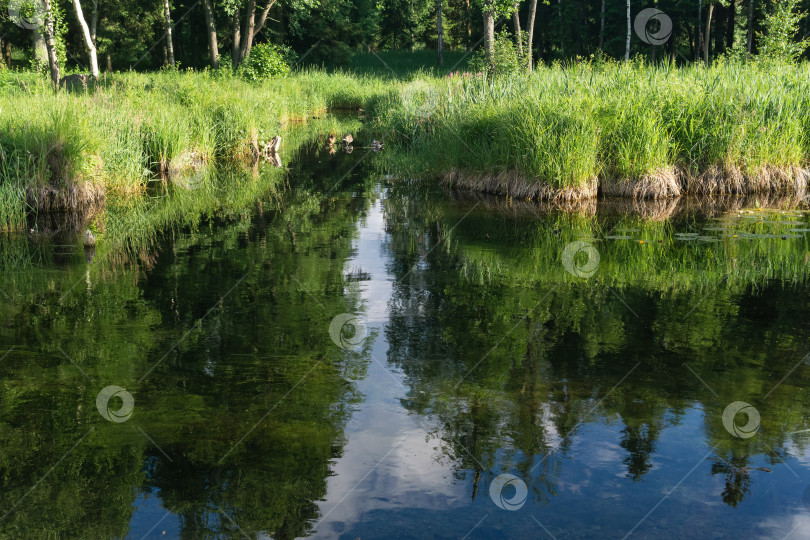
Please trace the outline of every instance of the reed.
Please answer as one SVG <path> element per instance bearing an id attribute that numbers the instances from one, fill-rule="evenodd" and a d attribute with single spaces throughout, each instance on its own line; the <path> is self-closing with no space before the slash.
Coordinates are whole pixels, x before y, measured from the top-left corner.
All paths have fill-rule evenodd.
<path id="1" fill-rule="evenodd" d="M 226 71 L 107 74 L 91 92 L 53 92 L 43 78 L 30 74 L 3 74 L 0 83 L 0 196 L 5 201 L 0 228 L 18 228 L 29 207 L 41 210 L 64 209 L 105 199 L 143 196 L 178 163 L 210 168 L 253 156 L 255 145 L 329 110 L 366 108 L 366 134 L 387 142 L 384 163 L 393 174 L 437 177 L 452 186 L 534 200 L 575 201 L 602 195 L 657 199 L 689 194 L 789 193 L 803 197 L 810 174 L 810 68 L 807 64 L 765 66 L 716 61 L 711 67 L 655 67 L 639 63 L 589 63 L 541 68 L 531 75 L 516 74 L 497 77 L 459 73 L 443 76 L 414 64 L 401 77 L 357 68 L 357 72 L 307 69 L 257 85 L 234 77 Z M 395 66 L 403 65 L 400 58 L 389 58 Z"/>
<path id="2" fill-rule="evenodd" d="M 604 64 L 585 63 L 539 69 L 534 74 L 492 78 L 469 73 L 438 80 L 424 79 L 421 103 L 405 90 L 386 105 L 382 124 L 393 129 L 395 145 L 411 156 L 410 168 L 413 173 L 448 177 L 457 185 L 515 196 L 557 198 L 568 189 L 577 189 L 597 178 L 599 193 L 640 198 L 665 198 L 688 194 L 738 194 L 771 192 L 805 194 L 810 160 L 810 69 L 806 64 L 770 66 L 717 62 L 711 67 L 653 67 L 640 63 Z"/>

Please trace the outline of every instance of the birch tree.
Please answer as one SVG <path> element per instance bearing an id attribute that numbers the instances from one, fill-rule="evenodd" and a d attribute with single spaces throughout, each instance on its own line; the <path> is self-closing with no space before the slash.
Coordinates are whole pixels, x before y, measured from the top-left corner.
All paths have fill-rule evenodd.
<path id="1" fill-rule="evenodd" d="M 527 29 L 527 49 L 528 71 L 531 73 L 533 69 L 533 42 L 535 23 L 538 0 L 531 0 L 530 8 L 528 16 Z"/>
<path id="2" fill-rule="evenodd" d="M 52 83 L 55 89 L 59 87 L 60 79 L 60 71 L 56 49 L 55 36 L 55 26 L 51 0 L 43 0 L 45 10 L 44 27 L 44 34 Z"/>
<path id="3" fill-rule="evenodd" d="M 163 0 L 164 6 L 164 21 L 165 31 L 166 47 L 168 58 L 168 62 L 170 66 L 174 66 L 175 62 L 172 32 L 171 14 L 169 0 Z"/>
<path id="4" fill-rule="evenodd" d="M 96 46 L 95 45 L 93 36 L 84 16 L 81 5 L 80 0 L 73 0 L 74 7 L 77 19 L 82 30 L 82 35 L 84 39 L 90 62 L 90 67 L 91 73 L 94 78 L 98 79 L 99 75 L 99 71 Z"/>
<path id="5" fill-rule="evenodd" d="M 626 35 L 625 61 L 629 61 L 630 57 L 631 33 L 632 26 L 631 15 L 631 0 L 627 0 L 626 5 L 627 34 Z"/>

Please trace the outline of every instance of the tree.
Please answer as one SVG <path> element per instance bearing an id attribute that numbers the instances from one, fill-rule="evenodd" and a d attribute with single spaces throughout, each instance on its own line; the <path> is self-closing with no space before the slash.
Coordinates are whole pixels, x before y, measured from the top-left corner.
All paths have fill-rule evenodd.
<path id="1" fill-rule="evenodd" d="M 99 75 L 97 52 L 93 35 L 84 17 L 81 5 L 80 0 L 73 0 L 74 7 L 79 24 L 82 30 L 82 34 L 84 39 L 86 48 L 89 56 L 91 73 L 94 78 L 98 79 Z"/>
<path id="2" fill-rule="evenodd" d="M 413 5 L 409 0 L 385 0 L 381 7 L 380 18 L 380 42 L 383 46 L 394 49 L 410 48 L 413 44 L 414 35 L 417 25 L 416 17 Z"/>
<path id="3" fill-rule="evenodd" d="M 698 21 L 696 30 L 695 45 L 695 54 L 694 58 L 696 63 L 700 57 L 700 52 L 702 49 L 703 42 L 702 23 L 702 12 L 703 0 L 698 0 Z"/>
<path id="4" fill-rule="evenodd" d="M 753 14 L 754 4 L 754 0 L 749 0 L 748 2 L 747 15 L 748 13 L 747 22 L 747 43 L 746 47 L 747 53 L 747 58 L 750 58 L 752 50 L 754 30 L 754 19 Z"/>
<path id="5" fill-rule="evenodd" d="M 226 6 L 226 12 L 233 17 L 233 29 L 234 39 L 232 51 L 232 59 L 234 66 L 238 66 L 249 55 L 256 37 L 263 30 L 270 11 L 275 4 L 277 0 L 269 0 L 261 12 L 258 12 L 257 0 L 248 0 L 245 12 L 244 19 L 240 19 L 242 1 L 232 0 Z"/>
<path id="6" fill-rule="evenodd" d="M 216 24 L 213 7 L 210 0 L 203 0 L 203 4 L 205 11 L 207 32 L 209 39 L 209 51 L 211 67 L 215 69 L 219 68 L 219 52 L 218 48 Z"/>
<path id="7" fill-rule="evenodd" d="M 51 0 L 44 0 L 45 16 L 44 24 L 45 32 L 45 40 L 52 83 L 55 89 L 59 87 L 60 79 L 60 68 L 56 49 L 53 11 L 51 3 Z"/>
<path id="8" fill-rule="evenodd" d="M 765 31 L 758 34 L 760 41 L 760 56 L 767 59 L 781 61 L 794 61 L 799 58 L 804 51 L 810 44 L 810 40 L 804 38 L 796 40 L 796 36 L 800 34 L 800 25 L 805 14 L 798 11 L 799 0 L 783 0 L 775 3 L 772 11 L 766 15 L 764 22 Z"/>
<path id="9" fill-rule="evenodd" d="M 605 23 L 606 9 L 605 0 L 602 0 L 601 3 L 600 22 L 599 45 L 598 47 L 600 51 L 603 49 L 604 41 L 604 33 Z"/>
<path id="10" fill-rule="evenodd" d="M 725 6 L 728 4 L 728 0 L 709 0 L 708 5 L 708 10 L 705 36 L 703 46 L 703 58 L 705 63 L 709 63 L 709 55 L 711 32 L 711 24 L 715 5 L 718 4 Z"/>
<path id="11" fill-rule="evenodd" d="M 528 17 L 527 32 L 527 43 L 528 71 L 532 73 L 533 67 L 533 40 L 538 0 L 531 0 L 530 8 Z"/>
<path id="12" fill-rule="evenodd" d="M 629 61 L 630 55 L 631 33 L 632 26 L 631 15 L 631 0 L 626 0 L 626 11 L 627 29 L 626 38 L 625 57 L 625 61 Z"/>
<path id="13" fill-rule="evenodd" d="M 37 69 L 43 69 L 44 67 L 49 65 L 49 59 L 46 39 L 45 26 L 43 26 L 32 30 L 32 40 L 34 63 Z"/>
<path id="14" fill-rule="evenodd" d="M 172 29 L 171 14 L 169 0 L 163 0 L 165 33 L 167 53 L 168 55 L 168 62 L 170 66 L 175 66 L 175 61 L 172 34 Z"/>
<path id="15" fill-rule="evenodd" d="M 513 7 L 513 22 L 516 42 L 518 49 L 519 54 L 522 59 L 523 56 L 523 41 L 521 27 L 519 17 L 519 2 L 514 2 Z"/>
<path id="16" fill-rule="evenodd" d="M 495 19 L 496 15 L 503 15 L 510 14 L 514 7 L 514 3 L 510 0 L 482 0 L 482 8 L 484 27 L 484 43 L 487 63 L 491 71 L 494 69 L 495 41 Z"/>
<path id="17" fill-rule="evenodd" d="M 484 28 L 484 38 L 487 63 L 492 71 L 494 68 L 494 27 L 495 9 L 494 0 L 484 0 L 483 10 Z"/>
<path id="18" fill-rule="evenodd" d="M 436 6 L 437 8 L 437 19 L 438 41 L 437 47 L 438 51 L 438 65 L 441 66 L 443 65 L 443 35 L 442 12 L 442 0 L 437 0 Z"/>

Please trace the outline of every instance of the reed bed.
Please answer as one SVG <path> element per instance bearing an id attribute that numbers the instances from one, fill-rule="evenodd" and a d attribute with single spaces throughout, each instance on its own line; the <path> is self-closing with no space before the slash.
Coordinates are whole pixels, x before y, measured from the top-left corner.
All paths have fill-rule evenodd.
<path id="1" fill-rule="evenodd" d="M 718 61 L 711 67 L 654 67 L 638 63 L 587 63 L 539 68 L 534 74 L 491 77 L 474 73 L 439 76 L 425 69 L 402 76 L 307 70 L 259 84 L 248 83 L 223 72 L 124 73 L 106 76 L 89 91 L 55 93 L 41 76 L 3 72 L 0 79 L 0 229 L 19 229 L 30 211 L 55 210 L 147 195 L 150 186 L 178 172 L 216 181 L 211 171 L 227 162 L 250 160 L 255 154 L 257 142 L 288 133 L 290 127 L 329 110 L 366 108 L 366 134 L 387 142 L 382 165 L 400 176 L 435 176 L 451 186 L 530 200 L 576 202 L 602 195 L 661 200 L 684 195 L 787 193 L 803 198 L 810 176 L 810 69 L 809 65 L 738 64 Z"/>
<path id="2" fill-rule="evenodd" d="M 379 79 L 305 70 L 286 79 L 270 80 L 258 86 L 221 73 L 172 72 L 148 74 L 129 73 L 106 76 L 91 91 L 54 92 L 44 79 L 25 74 L 0 73 L 0 150 L 0 229 L 20 229 L 28 212 L 73 210 L 108 199 L 125 199 L 145 195 L 154 184 L 176 172 L 195 174 L 237 160 L 254 158 L 256 143 L 282 133 L 285 143 L 289 125 L 301 123 L 330 109 L 357 109 L 385 87 Z M 168 182 L 176 188 L 184 183 Z M 203 172 L 207 180 L 215 177 Z"/>
<path id="3" fill-rule="evenodd" d="M 583 63 L 568 67 L 554 66 L 537 70 L 533 75 L 493 78 L 466 73 L 428 82 L 417 96 L 404 86 L 396 102 L 388 105 L 379 123 L 391 128 L 392 142 L 411 157 L 405 161 L 412 175 L 431 174 L 453 185 L 526 198 L 565 199 L 573 193 L 583 196 L 603 195 L 658 199 L 690 194 L 792 193 L 803 197 L 810 174 L 810 67 L 806 65 L 740 64 L 717 61 L 712 67 L 651 67 L 642 63 L 600 64 Z"/>

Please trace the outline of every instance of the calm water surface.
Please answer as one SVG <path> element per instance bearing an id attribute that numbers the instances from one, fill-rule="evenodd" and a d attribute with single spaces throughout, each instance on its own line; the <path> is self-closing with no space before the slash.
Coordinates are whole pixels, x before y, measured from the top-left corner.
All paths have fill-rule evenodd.
<path id="1" fill-rule="evenodd" d="M 608 212 L 565 214 L 462 198 L 425 186 L 383 180 L 361 153 L 331 157 L 312 150 L 302 154 L 289 175 L 293 191 L 258 202 L 252 214 L 167 233 L 127 259 L 100 254 L 88 265 L 79 241 L 21 236 L 0 240 L 3 264 L 0 320 L 0 537 L 63 538 L 626 538 L 810 538 L 810 425 L 810 363 L 807 216 L 800 211 L 733 213 L 658 210 L 643 218 Z M 592 275 L 583 252 L 567 261 L 589 277 L 566 271 L 565 247 L 585 240 L 600 257 Z M 752 415 L 726 408 L 738 400 Z"/>

